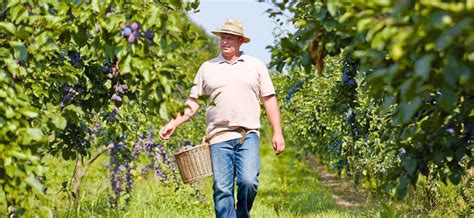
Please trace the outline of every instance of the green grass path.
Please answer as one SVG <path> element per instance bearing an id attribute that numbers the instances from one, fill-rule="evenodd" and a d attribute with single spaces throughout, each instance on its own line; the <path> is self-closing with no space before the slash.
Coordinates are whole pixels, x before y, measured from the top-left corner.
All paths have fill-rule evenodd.
<path id="1" fill-rule="evenodd" d="M 259 190 L 252 214 L 255 217 L 342 217 L 365 216 L 371 214 L 368 210 L 363 208 L 355 209 L 349 209 L 338 206 L 332 196 L 332 192 L 319 181 L 316 170 L 308 167 L 305 162 L 298 159 L 291 147 L 286 150 L 282 155 L 278 156 L 274 155 L 270 145 L 264 144 L 261 148 L 261 170 Z"/>
<path id="2" fill-rule="evenodd" d="M 109 206 L 108 199 L 112 194 L 108 177 L 108 170 L 102 167 L 102 163 L 108 163 L 108 155 L 103 155 L 92 166 L 83 181 L 81 189 L 81 205 L 75 207 L 69 199 L 66 192 L 61 191 L 61 182 L 65 181 L 70 178 L 75 164 L 71 161 L 65 161 L 51 157 L 46 157 L 46 162 L 49 167 L 46 184 L 49 188 L 47 193 L 50 205 L 57 217 L 206 217 L 214 217 L 214 212 L 212 198 L 212 178 L 207 178 L 195 184 L 208 200 L 200 203 L 195 196 L 193 188 L 188 185 L 177 185 L 173 183 L 163 183 L 151 173 L 148 177 L 136 177 L 129 206 L 124 209 L 114 209 Z M 276 156 L 267 142 L 261 145 L 261 172 L 259 178 L 259 191 L 251 213 L 252 217 L 344 217 L 373 216 L 372 209 L 359 208 L 355 209 L 348 209 L 337 205 L 332 196 L 332 191 L 319 182 L 316 169 L 307 167 L 305 162 L 299 160 L 291 146 L 280 156 Z M 139 174 L 139 168 L 134 173 Z"/>

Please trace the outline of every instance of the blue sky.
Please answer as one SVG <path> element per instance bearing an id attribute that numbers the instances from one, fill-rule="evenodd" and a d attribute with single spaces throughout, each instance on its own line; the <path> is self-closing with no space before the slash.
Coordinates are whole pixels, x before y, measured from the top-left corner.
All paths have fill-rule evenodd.
<path id="1" fill-rule="evenodd" d="M 273 34 L 274 28 L 278 26 L 268 16 L 265 12 L 267 9 L 271 7 L 270 3 L 261 3 L 254 0 L 200 0 L 199 13 L 190 13 L 188 14 L 191 19 L 200 26 L 205 29 L 208 34 L 214 36 L 210 31 L 217 30 L 222 26 L 226 19 L 240 19 L 244 26 L 244 34 L 251 39 L 250 43 L 243 44 L 241 48 L 246 54 L 254 56 L 258 58 L 267 64 L 270 62 L 271 55 L 269 50 L 264 48 L 268 45 L 273 45 L 274 38 Z M 294 29 L 287 26 L 283 28 L 286 30 L 294 31 Z"/>

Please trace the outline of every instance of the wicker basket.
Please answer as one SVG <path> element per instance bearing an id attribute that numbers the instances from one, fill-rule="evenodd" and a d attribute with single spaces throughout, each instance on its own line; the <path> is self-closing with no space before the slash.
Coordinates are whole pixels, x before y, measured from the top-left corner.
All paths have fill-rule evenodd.
<path id="1" fill-rule="evenodd" d="M 210 154 L 210 145 L 206 143 L 201 145 L 200 145 L 184 151 L 178 152 L 174 154 L 178 168 L 184 183 L 188 184 L 213 175 L 211 159 Z"/>

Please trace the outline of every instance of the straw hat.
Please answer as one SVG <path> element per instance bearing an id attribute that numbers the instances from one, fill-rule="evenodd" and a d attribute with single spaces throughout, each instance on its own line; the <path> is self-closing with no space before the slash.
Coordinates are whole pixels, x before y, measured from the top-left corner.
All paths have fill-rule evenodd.
<path id="1" fill-rule="evenodd" d="M 218 36 L 219 36 L 223 33 L 225 33 L 240 36 L 244 38 L 244 41 L 242 42 L 246 43 L 250 42 L 250 38 L 244 36 L 243 31 L 243 26 L 240 20 L 236 19 L 228 19 L 223 25 L 220 30 L 214 31 L 210 31 L 214 34 Z"/>

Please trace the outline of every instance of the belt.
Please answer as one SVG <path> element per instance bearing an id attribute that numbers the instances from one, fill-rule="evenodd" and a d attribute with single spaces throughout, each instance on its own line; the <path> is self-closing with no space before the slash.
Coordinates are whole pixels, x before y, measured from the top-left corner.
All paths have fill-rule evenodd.
<path id="1" fill-rule="evenodd" d="M 240 143 L 241 145 L 244 141 L 248 132 L 249 131 L 252 129 L 247 129 L 243 127 L 234 127 L 228 130 L 225 130 L 217 132 L 209 136 L 204 136 L 202 142 L 202 144 L 209 144 L 210 140 L 215 137 L 223 134 L 229 132 L 236 132 L 236 131 L 240 132 L 242 136 L 240 139 Z"/>

